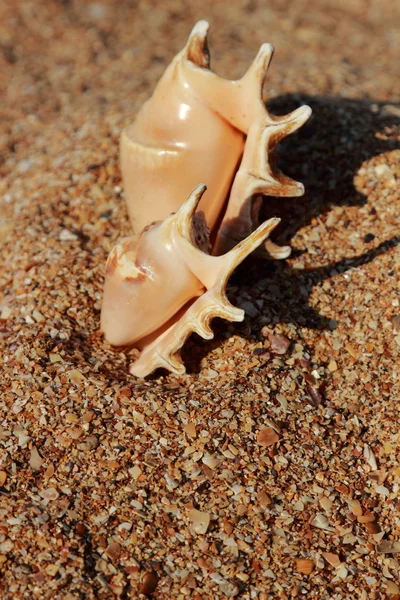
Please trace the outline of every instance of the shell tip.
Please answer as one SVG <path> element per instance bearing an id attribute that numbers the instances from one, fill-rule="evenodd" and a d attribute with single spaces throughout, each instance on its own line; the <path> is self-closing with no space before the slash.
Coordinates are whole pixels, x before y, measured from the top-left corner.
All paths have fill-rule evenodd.
<path id="1" fill-rule="evenodd" d="M 198 66 L 206 69 L 210 69 L 210 55 L 208 47 L 207 38 L 209 24 L 206 20 L 201 20 L 196 23 L 191 32 L 185 49 L 186 53 L 186 59 Z"/>

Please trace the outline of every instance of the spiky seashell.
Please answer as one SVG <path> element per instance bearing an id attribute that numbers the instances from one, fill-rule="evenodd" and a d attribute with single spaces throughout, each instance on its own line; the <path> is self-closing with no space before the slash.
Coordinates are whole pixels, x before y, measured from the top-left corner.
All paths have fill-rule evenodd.
<path id="1" fill-rule="evenodd" d="M 237 81 L 225 80 L 211 71 L 207 42 L 208 22 L 200 21 L 195 26 L 184 49 L 174 58 L 157 85 L 151 98 L 143 105 L 134 122 L 121 133 L 121 165 L 128 212 L 135 232 L 139 232 L 152 221 L 161 220 L 178 209 L 183 201 L 199 183 L 204 183 L 208 186 L 199 208 L 204 211 L 213 241 L 218 238 L 212 253 L 221 253 L 255 229 L 258 211 L 253 202 L 255 197 L 264 194 L 272 196 L 301 196 L 304 192 L 303 185 L 283 175 L 270 160 L 272 151 L 280 140 L 300 127 L 310 117 L 311 109 L 304 105 L 288 115 L 277 117 L 269 114 L 262 99 L 262 88 L 273 51 L 272 44 L 263 44 L 251 66 L 243 77 Z M 291 249 L 285 248 L 277 254 L 287 256 Z"/>
<path id="2" fill-rule="evenodd" d="M 261 195 L 282 196 L 298 196 L 304 193 L 303 185 L 283 175 L 271 160 L 271 153 L 280 140 L 300 127 L 310 117 L 311 109 L 306 105 L 285 116 L 277 117 L 268 114 L 262 99 L 262 88 L 273 51 L 271 44 L 264 44 L 246 74 L 238 81 L 224 80 L 210 70 L 207 40 L 208 22 L 200 21 L 194 28 L 184 49 L 175 57 L 158 84 L 152 96 L 142 107 L 133 123 L 123 131 L 121 138 L 121 164 L 128 211 L 134 231 L 139 237 L 122 241 L 112 252 L 108 260 L 101 325 L 108 341 L 115 345 L 135 344 L 143 351 L 130 370 L 135 374 L 145 376 L 160 365 L 177 373 L 185 372 L 178 351 L 193 330 L 207 339 L 213 336 L 208 324 L 215 315 L 231 320 L 243 320 L 243 312 L 227 303 L 224 290 L 228 277 L 238 263 L 269 235 L 279 220 L 273 219 L 256 229 Z M 279 247 L 267 239 L 265 249 L 275 258 L 287 258 L 291 247 Z M 189 195 L 189 199 L 181 206 L 183 199 Z M 198 202 L 200 211 L 194 214 Z M 195 188 L 201 182 L 207 185 Z"/>
<path id="3" fill-rule="evenodd" d="M 195 212 L 206 188 L 202 184 L 196 188 L 178 211 L 174 214 L 145 228 L 138 238 L 127 238 L 114 248 L 107 262 L 101 326 L 109 342 L 116 346 L 135 344 L 142 350 L 140 357 L 131 367 L 131 372 L 138 376 L 145 376 L 158 367 L 164 367 L 178 374 L 184 373 L 185 369 L 179 354 L 180 349 L 190 334 L 195 332 L 206 340 L 214 337 L 210 325 L 211 319 L 217 316 L 232 321 L 243 321 L 244 311 L 230 304 L 225 295 L 225 287 L 232 272 L 269 234 L 280 221 L 276 218 L 269 219 L 227 253 L 220 256 L 210 256 L 197 244 L 198 222 Z"/>

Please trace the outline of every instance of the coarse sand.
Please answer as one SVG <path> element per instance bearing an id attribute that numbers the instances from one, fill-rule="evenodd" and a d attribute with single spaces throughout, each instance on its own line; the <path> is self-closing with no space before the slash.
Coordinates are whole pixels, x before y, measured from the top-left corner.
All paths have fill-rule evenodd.
<path id="1" fill-rule="evenodd" d="M 399 388 L 400 312 L 399 275 L 400 148 L 400 4 L 398 0 L 315 0 L 155 1 L 1 0 L 0 5 L 0 387 L 0 596 L 2 600 L 72 600 L 152 597 L 159 600 L 279 599 L 348 600 L 399 599 L 400 512 L 399 507 L 400 471 Z M 106 256 L 117 240 L 130 233 L 118 161 L 118 136 L 150 93 L 172 57 L 182 48 L 195 21 L 209 19 L 212 68 L 232 80 L 244 73 L 262 42 L 273 42 L 276 52 L 265 84 L 265 98 L 272 114 L 283 114 L 305 103 L 314 109 L 310 122 L 276 149 L 281 170 L 306 185 L 304 198 L 265 199 L 263 215 L 283 217 L 275 241 L 292 244 L 294 254 L 286 261 L 247 260 L 230 281 L 229 298 L 248 313 L 242 325 L 215 321 L 215 339 L 208 343 L 193 335 L 182 351 L 188 374 L 179 377 L 160 371 L 142 381 L 128 374 L 133 352 L 111 349 L 98 330 Z"/>

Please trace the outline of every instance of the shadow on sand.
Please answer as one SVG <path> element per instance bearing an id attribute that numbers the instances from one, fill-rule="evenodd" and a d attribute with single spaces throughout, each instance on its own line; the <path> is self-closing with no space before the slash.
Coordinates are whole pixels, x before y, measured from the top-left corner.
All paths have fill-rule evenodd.
<path id="1" fill-rule="evenodd" d="M 337 97 L 328 98 L 302 95 L 287 95 L 276 98 L 267 104 L 271 113 L 277 115 L 285 114 L 304 104 L 310 105 L 313 110 L 310 120 L 295 134 L 284 139 L 277 148 L 277 161 L 280 169 L 294 179 L 303 182 L 306 191 L 304 196 L 299 198 L 281 198 L 265 197 L 260 216 L 262 220 L 278 215 L 282 220 L 274 239 L 282 245 L 289 244 L 296 232 L 327 212 L 334 206 L 362 206 L 367 199 L 354 186 L 354 178 L 363 163 L 380 154 L 400 147 L 400 143 L 386 135 L 386 130 L 400 125 L 400 106 L 365 100 L 356 100 Z M 308 296 L 314 286 L 338 273 L 366 264 L 399 243 L 400 238 L 396 237 L 385 241 L 373 249 L 369 249 L 366 241 L 366 253 L 351 259 L 343 259 L 320 268 L 300 270 L 290 268 L 286 261 L 265 261 L 252 257 L 234 273 L 231 283 L 238 287 L 245 286 L 251 287 L 257 281 L 267 278 L 272 292 L 267 308 L 273 322 L 288 322 L 315 329 L 327 329 L 332 325 L 331 321 L 314 310 L 308 303 Z M 201 352 L 194 352 L 193 342 L 200 342 L 195 335 L 181 354 L 189 372 L 198 372 L 200 359 L 218 345 L 219 332 L 223 332 L 224 324 L 215 322 L 216 338 L 210 342 L 202 342 Z M 236 324 L 237 331 L 244 337 L 248 337 L 248 316 L 245 327 Z M 301 289 L 303 293 L 293 298 L 293 289 Z M 256 326 L 251 337 L 257 337 Z M 230 300 L 235 303 L 233 295 Z"/>

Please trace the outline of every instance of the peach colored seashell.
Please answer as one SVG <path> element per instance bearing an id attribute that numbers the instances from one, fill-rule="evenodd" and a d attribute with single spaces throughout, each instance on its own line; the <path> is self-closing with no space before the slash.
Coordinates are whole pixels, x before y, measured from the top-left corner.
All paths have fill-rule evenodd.
<path id="1" fill-rule="evenodd" d="M 210 71 L 207 38 L 208 24 L 201 20 L 194 28 L 184 49 L 175 57 L 158 84 L 152 96 L 143 106 L 133 124 L 124 130 L 121 137 L 121 163 L 128 210 L 134 231 L 141 235 L 122 241 L 111 253 L 107 263 L 101 328 L 112 345 L 136 344 L 143 352 L 131 368 L 131 373 L 143 377 L 160 366 L 179 374 L 186 372 L 178 351 L 193 330 L 206 339 L 214 337 L 208 324 L 215 315 L 234 321 L 243 321 L 244 312 L 228 303 L 224 290 L 230 274 L 244 258 L 265 240 L 265 249 L 275 258 L 286 258 L 290 253 L 290 247 L 279 247 L 266 238 L 280 220 L 271 219 L 253 231 L 257 223 L 261 195 L 298 196 L 304 193 L 303 185 L 283 175 L 269 160 L 272 150 L 282 138 L 299 128 L 310 116 L 311 108 L 304 106 L 283 117 L 269 116 L 262 99 L 262 87 L 273 50 L 272 45 L 264 44 L 247 73 L 238 81 L 225 80 Z"/>

